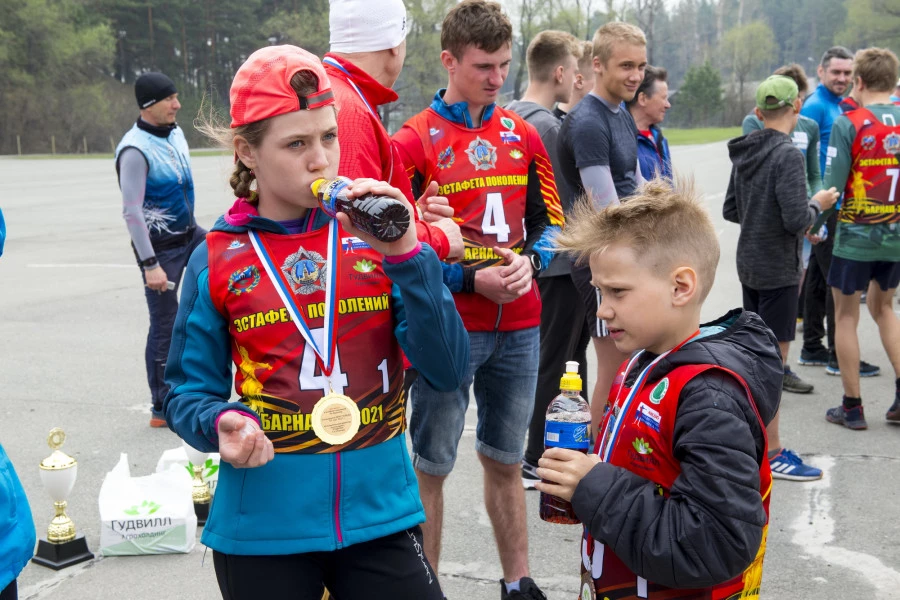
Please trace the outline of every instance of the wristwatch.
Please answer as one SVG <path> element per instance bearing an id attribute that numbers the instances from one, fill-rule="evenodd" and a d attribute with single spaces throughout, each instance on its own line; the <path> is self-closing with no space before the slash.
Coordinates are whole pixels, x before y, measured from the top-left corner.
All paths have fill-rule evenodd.
<path id="1" fill-rule="evenodd" d="M 530 253 L 527 255 L 530 260 L 534 273 L 540 272 L 542 268 L 542 263 L 540 255 L 536 253 Z"/>
<path id="2" fill-rule="evenodd" d="M 157 257 L 154 256 L 138 262 L 142 269 L 146 270 L 154 268 L 159 265 Z"/>

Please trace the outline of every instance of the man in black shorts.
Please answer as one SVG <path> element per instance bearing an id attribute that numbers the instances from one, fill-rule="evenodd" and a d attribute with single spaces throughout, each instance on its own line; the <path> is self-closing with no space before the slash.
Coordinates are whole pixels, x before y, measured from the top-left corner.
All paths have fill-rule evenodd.
<path id="1" fill-rule="evenodd" d="M 558 151 L 561 170 L 570 194 L 570 203 L 588 193 L 598 210 L 614 204 L 632 194 L 643 180 L 638 167 L 637 142 L 638 130 L 630 114 L 620 104 L 633 98 L 643 79 L 646 65 L 646 39 L 639 27 L 621 22 L 611 22 L 598 29 L 593 38 L 593 67 L 595 78 L 593 90 L 579 102 L 565 118 L 559 134 Z M 597 356 L 598 367 L 592 405 L 592 422 L 598 423 L 616 370 L 626 356 L 619 352 L 610 338 L 603 322 L 596 316 L 600 301 L 599 292 L 590 284 L 591 274 L 588 265 L 573 265 L 572 278 L 586 305 L 588 322 Z"/>

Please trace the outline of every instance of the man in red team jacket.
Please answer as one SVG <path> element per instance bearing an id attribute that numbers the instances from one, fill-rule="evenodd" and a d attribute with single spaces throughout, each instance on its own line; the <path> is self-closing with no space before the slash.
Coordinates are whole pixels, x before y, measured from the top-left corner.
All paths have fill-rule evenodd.
<path id="1" fill-rule="evenodd" d="M 386 181 L 401 190 L 411 202 L 415 202 L 403 165 L 377 112 L 378 107 L 396 101 L 399 97 L 391 88 L 400 74 L 405 57 L 408 24 L 403 0 L 330 0 L 330 51 L 324 58 L 325 69 L 332 83 L 338 110 L 338 128 L 341 151 L 339 174 L 354 179 L 363 177 Z M 445 198 L 437 197 L 435 189 L 428 189 L 418 201 L 423 219 L 417 223 L 419 241 L 430 244 L 442 260 L 462 258 L 463 244 L 458 225 L 452 219 L 453 214 Z"/>
<path id="2" fill-rule="evenodd" d="M 437 183 L 454 210 L 465 241 L 465 255 L 460 263 L 445 265 L 444 277 L 470 336 L 470 359 L 467 373 L 459 390 L 441 393 L 419 378 L 412 386 L 413 411 L 410 424 L 415 468 L 428 521 L 423 525 L 425 553 L 436 570 L 440 551 L 444 481 L 453 468 L 473 380 L 478 411 L 476 450 L 485 472 L 485 505 L 494 530 L 504 577 L 501 598 L 544 599 L 544 595 L 529 577 L 524 490 L 519 476 L 524 442 L 533 407 L 538 364 L 541 300 L 531 276 L 552 258 L 549 239 L 563 219 L 550 161 L 536 129 L 515 113 L 494 104 L 508 72 L 511 58 L 512 27 L 498 4 L 481 0 L 466 0 L 450 10 L 441 27 L 442 63 L 449 75 L 448 87 L 437 93 L 430 107 L 409 120 L 393 137 L 416 191 Z"/>

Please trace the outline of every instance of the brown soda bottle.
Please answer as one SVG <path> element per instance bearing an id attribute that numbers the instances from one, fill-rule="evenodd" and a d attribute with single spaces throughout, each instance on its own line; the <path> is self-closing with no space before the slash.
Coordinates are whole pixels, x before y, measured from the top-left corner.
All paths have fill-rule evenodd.
<path id="1" fill-rule="evenodd" d="M 560 382 L 560 393 L 548 406 L 545 424 L 545 449 L 556 447 L 571 449 L 587 454 L 590 448 L 591 432 L 591 417 L 589 404 L 580 394 L 582 387 L 582 381 L 578 372 L 578 362 L 567 360 L 565 373 Z M 543 492 L 540 497 L 540 516 L 542 520 L 553 523 L 568 524 L 580 524 L 580 520 L 576 515 L 570 502 Z"/>
<path id="2" fill-rule="evenodd" d="M 410 214 L 405 205 L 393 198 L 368 194 L 351 199 L 345 194 L 352 181 L 345 177 L 338 177 L 331 180 L 319 179 L 312 183 L 311 188 L 323 210 L 333 218 L 337 212 L 345 212 L 355 227 L 384 242 L 392 242 L 402 237 L 408 229 L 410 222 Z"/>

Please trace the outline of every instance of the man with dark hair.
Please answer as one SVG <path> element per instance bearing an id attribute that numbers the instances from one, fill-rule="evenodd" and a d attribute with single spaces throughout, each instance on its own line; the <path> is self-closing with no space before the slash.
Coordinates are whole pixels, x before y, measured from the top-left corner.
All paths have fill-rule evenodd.
<path id="1" fill-rule="evenodd" d="M 540 359 L 534 406 L 522 468 L 522 479 L 525 489 L 533 489 L 539 478 L 536 473 L 537 463 L 544 451 L 544 435 L 546 411 L 549 403 L 557 395 L 565 361 L 573 360 L 579 362 L 579 370 L 583 383 L 587 381 L 586 347 L 589 341 L 583 304 L 571 302 L 578 293 L 571 280 L 569 259 L 558 253 L 541 272 L 537 280 L 542 302 L 540 326 Z M 578 61 L 582 51 L 582 44 L 573 36 L 567 32 L 549 30 L 538 33 L 527 48 L 527 60 L 529 83 L 521 100 L 510 103 L 506 108 L 517 113 L 536 128 L 552 162 L 554 172 L 558 174 L 557 138 L 562 120 L 552 112 L 555 103 L 571 101 Z M 560 197 L 568 199 L 570 195 L 562 189 L 562 180 L 557 180 Z M 563 204 L 564 211 L 572 208 Z"/>
<path id="2" fill-rule="evenodd" d="M 668 144 L 658 125 L 664 120 L 666 112 L 671 106 L 668 97 L 667 71 L 663 68 L 647 65 L 643 80 L 633 98 L 626 105 L 639 131 L 637 138 L 638 158 L 642 176 L 648 180 L 660 176 L 672 179 L 672 167 Z"/>
<path id="3" fill-rule="evenodd" d="M 150 317 L 150 323 L 145 352 L 146 369 L 151 395 L 151 427 L 166 427 L 162 403 L 168 392 L 164 374 L 174 322 L 178 307 L 178 285 L 191 253 L 204 239 L 206 231 L 197 225 L 194 216 L 194 190 L 188 146 L 182 131 L 174 121 L 181 106 L 174 83 L 163 73 L 145 73 L 135 81 L 135 93 L 141 116 L 120 142 L 115 152 L 116 168 L 123 197 L 124 215 L 138 264 L 141 269 Z"/>
<path id="4" fill-rule="evenodd" d="M 834 297 L 836 329 L 835 341 L 843 389 L 842 404 L 826 412 L 826 420 L 856 430 L 866 429 L 867 425 L 863 411 L 858 371 L 859 355 L 858 327 L 861 292 L 868 290 L 866 304 L 878 328 L 881 340 L 897 378 L 895 397 L 885 416 L 888 421 L 900 422 L 900 324 L 893 308 L 894 295 L 900 281 L 900 237 L 896 230 L 900 217 L 896 201 L 897 182 L 900 177 L 896 157 L 900 149 L 900 108 L 889 99 L 897 80 L 900 63 L 894 53 L 887 49 L 870 48 L 857 52 L 853 68 L 854 89 L 861 107 L 836 118 L 828 150 L 829 164 L 825 174 L 825 184 L 843 191 L 844 197 L 838 215 L 832 259 L 827 279 Z"/>
<path id="5" fill-rule="evenodd" d="M 445 265 L 444 276 L 470 337 L 470 362 L 463 385 L 451 393 L 440 392 L 420 378 L 412 386 L 413 411 L 410 423 L 414 464 L 427 517 L 423 529 L 426 556 L 436 569 L 439 563 L 443 509 L 443 484 L 454 466 L 473 380 L 478 412 L 476 449 L 485 473 L 485 505 L 494 530 L 503 571 L 502 598 L 543 599 L 544 595 L 528 575 L 528 543 L 524 493 L 520 473 L 525 437 L 533 409 L 538 367 L 541 301 L 532 277 L 551 261 L 551 236 L 564 223 L 550 161 L 537 130 L 515 113 L 494 104 L 508 73 L 512 55 L 512 25 L 498 3 L 481 0 L 466 0 L 450 9 L 441 27 L 441 61 L 448 74 L 448 87 L 436 94 L 431 106 L 408 121 L 394 137 L 415 190 L 435 180 L 453 208 L 466 242 L 466 254 L 460 263 Z"/>
<path id="6" fill-rule="evenodd" d="M 824 174 L 832 156 L 828 156 L 830 135 L 834 121 L 845 111 L 843 94 L 847 92 L 851 79 L 853 56 L 844 46 L 834 46 L 824 53 L 817 72 L 820 82 L 816 89 L 807 97 L 800 114 L 817 122 L 820 134 L 819 153 L 820 173 Z M 826 374 L 838 376 L 840 371 L 834 340 L 834 307 L 832 301 L 825 299 L 828 349 L 824 348 L 821 341 L 826 329 L 823 325 L 821 312 L 813 311 L 813 316 L 808 319 L 804 316 L 804 341 L 799 360 L 800 365 L 815 366 L 826 366 Z M 812 268 L 811 280 L 806 289 L 813 288 L 815 294 L 828 294 L 824 280 L 830 270 L 834 241 L 834 232 L 837 224 L 835 214 L 825 224 L 826 239 L 812 247 L 812 256 L 816 263 Z M 859 376 L 868 377 L 879 375 L 880 368 L 865 361 L 859 361 Z"/>

